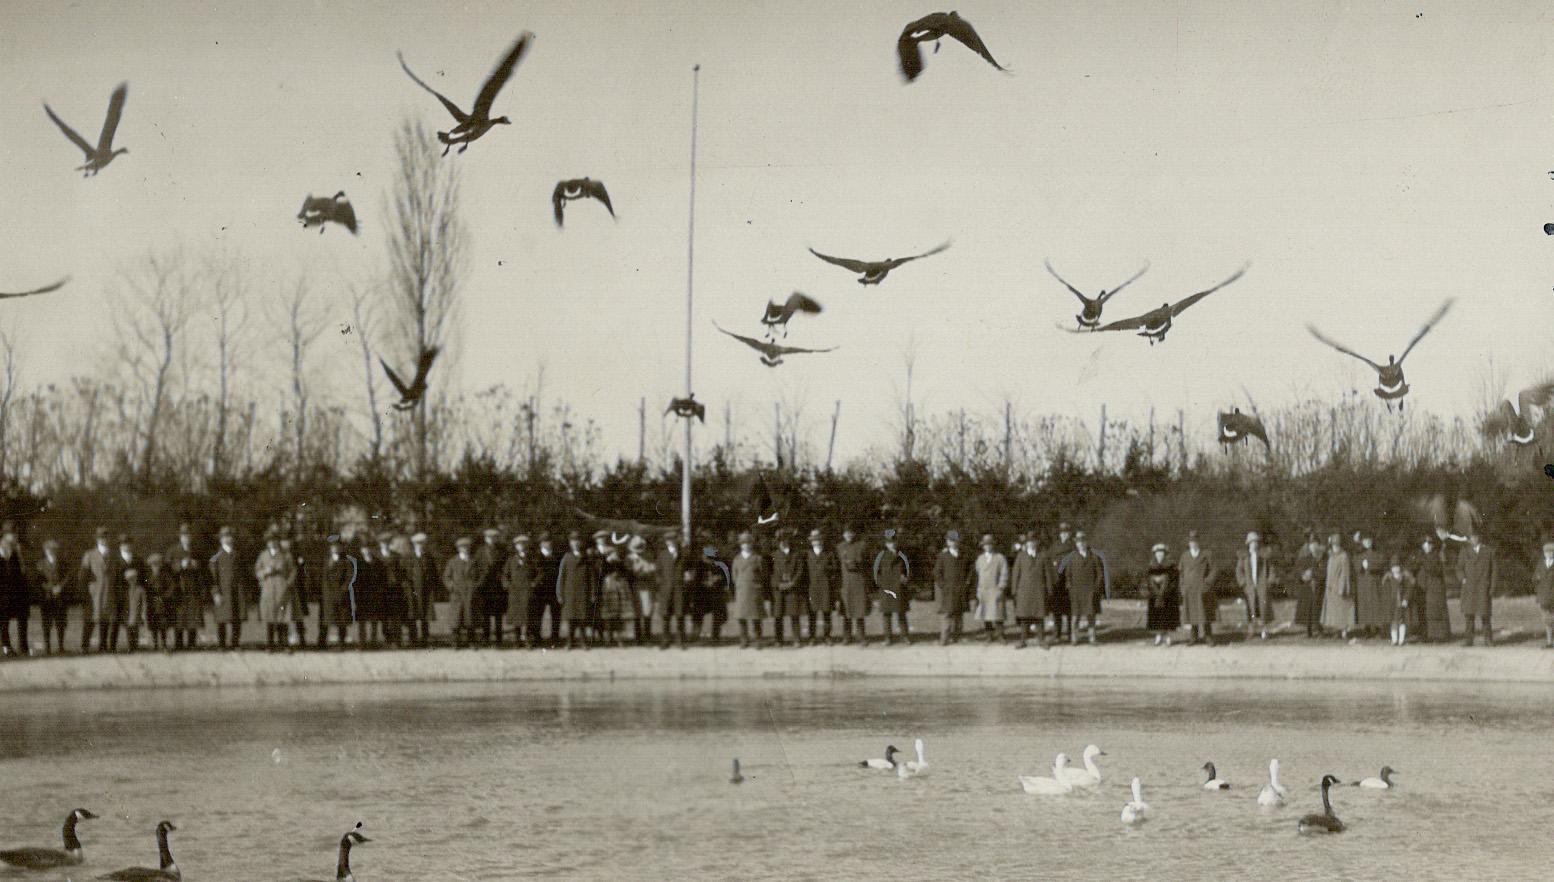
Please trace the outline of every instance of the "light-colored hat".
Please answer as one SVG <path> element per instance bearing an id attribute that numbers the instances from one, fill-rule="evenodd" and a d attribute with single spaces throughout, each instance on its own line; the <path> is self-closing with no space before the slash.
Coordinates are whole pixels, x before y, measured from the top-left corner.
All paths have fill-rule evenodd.
<path id="1" fill-rule="evenodd" d="M 489 538 L 493 538 L 500 535 L 500 531 L 494 527 L 487 527 L 482 531 L 482 535 Z"/>
<path id="2" fill-rule="evenodd" d="M 1071 532 L 1071 527 L 1068 521 L 1060 521 L 1058 528 L 1057 528 L 1059 532 Z"/>
<path id="3" fill-rule="evenodd" d="M 1247 534 L 1245 542 L 1250 545 L 1253 542 L 1261 542 L 1261 537 L 1256 531 L 1252 531 Z"/>
<path id="4" fill-rule="evenodd" d="M 601 529 L 593 532 L 591 536 L 594 540 L 605 539 L 609 539 L 611 534 L 608 530 Z"/>
<path id="5" fill-rule="evenodd" d="M 60 547 L 60 544 L 58 540 L 51 538 L 43 541 L 43 548 L 57 551 Z"/>
<path id="6" fill-rule="evenodd" d="M 754 537 L 750 532 L 746 531 L 747 532 L 742 532 L 738 535 L 737 540 L 740 544 L 747 543 L 754 543 Z"/>
<path id="7" fill-rule="evenodd" d="M 455 546 L 459 548 L 470 548 L 474 543 L 472 537 L 462 536 L 455 540 Z"/>
<path id="8" fill-rule="evenodd" d="M 153 552 L 146 556 L 146 561 L 148 565 L 152 564 L 161 563 L 164 559 L 162 554 L 157 552 Z"/>
<path id="9" fill-rule="evenodd" d="M 1169 550 L 1166 543 L 1160 542 L 1153 545 L 1151 549 L 1152 552 L 1166 552 Z"/>
<path id="10" fill-rule="evenodd" d="M 823 537 L 821 530 L 817 529 L 813 529 L 809 532 L 808 537 L 812 542 L 816 541 L 820 541 Z"/>
<path id="11" fill-rule="evenodd" d="M 410 542 L 417 544 L 424 544 L 428 542 L 429 536 L 424 532 L 415 532 L 410 538 Z"/>
<path id="12" fill-rule="evenodd" d="M 993 534 L 987 533 L 981 537 L 981 545 L 990 545 L 995 544 L 995 540 Z"/>
<path id="13" fill-rule="evenodd" d="M 630 551 L 639 553 L 647 548 L 647 542 L 643 537 L 639 536 L 633 536 L 630 540 L 628 547 Z"/>
<path id="14" fill-rule="evenodd" d="M 524 533 L 520 533 L 514 537 L 513 544 L 526 544 L 530 541 L 530 537 Z"/>

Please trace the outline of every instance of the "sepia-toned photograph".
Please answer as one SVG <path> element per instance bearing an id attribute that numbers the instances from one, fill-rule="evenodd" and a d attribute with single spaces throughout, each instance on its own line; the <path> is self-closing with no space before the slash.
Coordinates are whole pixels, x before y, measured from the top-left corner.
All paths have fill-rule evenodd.
<path id="1" fill-rule="evenodd" d="M 993 1 L 951 10 L 902 2 L 235 0 L 0 0 L 0 783 L 0 882 L 510 880 L 1540 879 L 1549 873 L 1554 715 L 1554 7 L 1528 0 Z"/>

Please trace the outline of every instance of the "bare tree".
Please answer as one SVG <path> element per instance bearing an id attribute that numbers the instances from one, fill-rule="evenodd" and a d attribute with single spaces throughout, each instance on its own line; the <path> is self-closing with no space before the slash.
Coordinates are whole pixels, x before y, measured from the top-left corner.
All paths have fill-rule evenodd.
<path id="1" fill-rule="evenodd" d="M 286 344 L 285 354 L 289 377 L 290 407 L 289 413 L 283 410 L 283 421 L 289 417 L 289 432 L 296 473 L 300 478 L 308 464 L 307 441 L 308 411 L 312 390 L 310 382 L 309 357 L 314 344 L 325 329 L 325 310 L 304 275 L 299 275 L 284 298 L 279 303 L 278 325 Z"/>
<path id="2" fill-rule="evenodd" d="M 376 463 L 382 455 L 384 442 L 383 422 L 377 399 L 377 367 L 374 363 L 374 336 L 376 311 L 370 299 L 373 286 L 359 287 L 353 285 L 351 291 L 352 319 L 352 331 L 356 336 L 363 362 L 363 378 L 366 391 L 371 430 L 369 454 L 371 460 Z"/>
<path id="3" fill-rule="evenodd" d="M 394 141 L 398 167 L 386 220 L 390 261 L 386 306 L 402 364 L 414 365 L 421 354 L 435 347 L 447 348 L 457 317 L 460 287 L 467 264 L 467 232 L 460 215 L 460 165 L 442 161 L 435 143 L 419 120 L 403 122 L 395 133 Z M 423 481 L 429 473 L 428 406 L 442 396 L 429 390 L 412 410 L 415 477 Z M 441 387 L 452 360 L 445 353 L 437 364 L 440 370 L 431 377 L 433 387 Z"/>
<path id="4" fill-rule="evenodd" d="M 233 392 L 243 360 L 245 341 L 243 334 L 249 319 L 248 283 L 242 271 L 242 258 L 229 254 L 211 255 L 206 265 L 207 306 L 214 322 L 214 367 L 216 378 L 214 409 L 215 423 L 209 467 L 212 476 L 225 476 L 229 469 L 229 439 L 232 433 L 232 422 L 241 415 L 234 412 Z"/>
<path id="5" fill-rule="evenodd" d="M 4 325 L 0 325 L 0 382 L 4 383 L 0 391 L 0 475 L 12 474 L 9 459 L 10 445 L 9 441 L 13 423 L 12 404 L 17 384 L 17 349 L 12 334 Z"/>
<path id="6" fill-rule="evenodd" d="M 133 424 L 140 441 L 137 472 L 142 479 L 151 479 L 155 465 L 162 419 L 176 382 L 175 365 L 182 363 L 184 336 L 193 308 L 192 289 L 194 282 L 180 250 L 152 251 L 121 273 L 115 291 L 117 336 L 116 351 L 120 363 L 141 388 Z"/>

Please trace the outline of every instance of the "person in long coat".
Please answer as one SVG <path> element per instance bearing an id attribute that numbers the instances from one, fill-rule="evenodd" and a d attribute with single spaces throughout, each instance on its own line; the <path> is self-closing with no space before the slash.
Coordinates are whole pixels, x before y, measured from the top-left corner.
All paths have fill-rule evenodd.
<path id="1" fill-rule="evenodd" d="M 176 584 L 162 554 L 154 552 L 145 557 L 146 568 L 143 575 L 143 581 L 146 594 L 146 623 L 153 648 L 157 650 L 170 650 L 173 646 L 168 640 L 168 634 L 177 603 Z"/>
<path id="2" fill-rule="evenodd" d="M 280 536 L 273 532 L 266 536 L 266 549 L 257 556 L 254 566 L 254 575 L 259 588 L 259 617 L 266 627 L 266 648 L 273 653 L 285 647 L 288 612 L 286 605 L 296 578 L 296 562 L 280 547 Z"/>
<path id="3" fill-rule="evenodd" d="M 1051 569 L 1039 550 L 1035 533 L 1029 533 L 1023 536 L 1020 550 L 1015 554 L 1011 572 L 1011 592 L 1014 604 L 1014 612 L 1020 635 L 1016 648 L 1024 648 L 1027 644 L 1027 638 L 1033 634 L 1043 647 L 1047 646 L 1045 627 L 1047 594 L 1050 590 Z"/>
<path id="4" fill-rule="evenodd" d="M 343 648 L 347 641 L 348 628 L 356 619 L 354 586 L 357 572 L 357 561 L 346 553 L 344 540 L 338 535 L 330 535 L 328 542 L 329 550 L 324 566 L 320 586 L 320 605 L 317 647 L 321 651 L 327 649 L 330 630 L 334 631 L 337 645 Z"/>
<path id="5" fill-rule="evenodd" d="M 1074 549 L 1073 532 L 1069 522 L 1059 522 L 1057 541 L 1048 549 L 1048 559 L 1050 567 L 1049 580 L 1049 591 L 1046 605 L 1053 618 L 1053 622 L 1056 639 L 1061 642 L 1066 634 L 1071 634 L 1072 623 L 1069 614 L 1070 606 L 1068 589 L 1065 574 L 1063 570 L 1063 562 Z"/>
<path id="6" fill-rule="evenodd" d="M 745 532 L 738 536 L 740 551 L 733 558 L 730 564 L 734 595 L 734 617 L 739 620 L 741 649 L 750 646 L 749 640 L 752 630 L 756 648 L 760 649 L 762 638 L 762 621 L 770 604 L 769 593 L 768 567 L 764 558 L 755 551 L 753 534 Z"/>
<path id="7" fill-rule="evenodd" d="M 909 645 L 911 640 L 908 618 L 910 603 L 910 564 L 905 554 L 897 548 L 895 529 L 885 529 L 884 534 L 885 546 L 876 556 L 872 566 L 872 575 L 875 587 L 879 595 L 879 605 L 887 645 L 894 643 L 892 619 L 899 623 L 904 642 Z"/>
<path id="8" fill-rule="evenodd" d="M 933 589 L 941 621 L 939 645 L 947 645 L 953 640 L 958 640 L 962 634 L 963 618 L 970 600 L 974 575 L 971 561 L 960 547 L 960 536 L 957 530 L 949 530 L 945 537 L 945 546 L 936 557 L 933 574 Z"/>
<path id="9" fill-rule="evenodd" d="M 1213 642 L 1213 625 L 1217 606 L 1213 593 L 1213 585 L 1217 572 L 1212 556 L 1200 543 L 1196 531 L 1189 531 L 1187 538 L 1187 548 L 1178 560 L 1179 587 L 1184 603 L 1184 621 L 1193 630 L 1192 643 Z"/>
<path id="10" fill-rule="evenodd" d="M 557 646 L 561 633 L 561 606 L 558 591 L 561 557 L 557 552 L 549 532 L 543 530 L 538 536 L 538 548 L 535 558 L 535 584 L 531 596 L 531 616 L 536 632 L 535 637 L 546 646 Z M 550 616 L 548 625 L 543 633 L 538 632 L 545 620 L 547 610 Z"/>
<path id="11" fill-rule="evenodd" d="M 1010 569 L 1007 558 L 997 551 L 994 538 L 990 533 L 981 537 L 982 552 L 974 562 L 976 617 L 981 620 L 988 643 L 996 639 L 1002 641 L 1010 581 Z"/>
<path id="12" fill-rule="evenodd" d="M 378 549 L 377 556 L 382 577 L 382 582 L 377 613 L 385 642 L 396 647 L 401 645 L 404 621 L 406 620 L 405 585 L 407 574 L 402 556 L 394 548 L 394 533 L 384 532 L 378 535 Z"/>
<path id="13" fill-rule="evenodd" d="M 1380 580 L 1380 591 L 1389 600 L 1392 608 L 1390 629 L 1391 645 L 1401 646 L 1406 645 L 1410 612 L 1420 601 L 1421 597 L 1416 578 L 1404 568 L 1401 560 L 1397 556 L 1390 557 L 1388 568 Z"/>
<path id="14" fill-rule="evenodd" d="M 194 549 L 193 525 L 183 521 L 179 526 L 179 539 L 165 551 L 164 558 L 171 583 L 172 607 L 169 624 L 173 631 L 173 646 L 174 650 L 195 649 L 198 631 L 204 626 L 205 612 L 209 594 L 206 584 L 207 573 Z"/>
<path id="15" fill-rule="evenodd" d="M 1324 585 L 1324 597 L 1321 620 L 1322 628 L 1329 630 L 1338 630 L 1341 639 L 1347 639 L 1349 630 L 1354 626 L 1353 569 L 1349 554 L 1343 547 L 1340 535 L 1335 532 L 1330 534 Z"/>
<path id="16" fill-rule="evenodd" d="M 1323 599 L 1322 587 L 1326 568 L 1325 549 L 1314 533 L 1308 532 L 1305 543 L 1296 554 L 1291 568 L 1297 575 L 1296 608 L 1293 625 L 1305 628 L 1307 637 L 1320 636 Z"/>
<path id="17" fill-rule="evenodd" d="M 1360 550 L 1354 561 L 1354 570 L 1356 613 L 1356 625 L 1363 636 L 1379 635 L 1380 629 L 1391 624 L 1393 604 L 1380 584 L 1387 566 L 1387 558 L 1374 548 L 1374 539 L 1368 534 L 1361 534 Z"/>
<path id="18" fill-rule="evenodd" d="M 589 646 L 586 630 L 591 624 L 593 616 L 593 601 L 595 570 L 590 564 L 580 533 L 573 531 L 568 536 L 569 549 L 562 557 L 558 565 L 556 590 L 567 632 L 565 648 L 572 649 L 580 640 L 585 651 Z"/>
<path id="19" fill-rule="evenodd" d="M 474 612 L 479 623 L 480 643 L 484 646 L 492 643 L 494 629 L 496 642 L 500 644 L 503 617 L 507 609 L 507 595 L 501 583 L 506 551 L 500 542 L 500 531 L 493 527 L 483 530 L 483 540 L 473 554 L 476 563 L 478 584 L 474 601 Z"/>
<path id="20" fill-rule="evenodd" d="M 138 626 L 143 619 L 144 611 L 144 594 L 138 583 L 138 573 L 133 593 L 126 575 L 127 571 L 139 566 L 138 558 L 134 557 L 132 539 L 126 534 L 120 534 L 118 541 L 118 553 L 111 559 L 109 568 L 111 600 L 108 639 L 108 648 L 110 652 L 117 650 L 119 628 L 135 629 L 134 638 L 138 643 Z"/>
<path id="21" fill-rule="evenodd" d="M 435 604 L 441 587 L 441 568 L 429 548 L 429 536 L 424 532 L 417 532 L 411 536 L 411 552 L 403 557 L 401 569 L 404 598 L 405 620 L 409 627 L 410 643 L 424 647 L 429 644 L 429 623 L 436 620 Z"/>
<path id="22" fill-rule="evenodd" d="M 144 562 L 138 557 L 130 556 L 122 559 L 121 574 L 125 599 L 123 624 L 126 630 L 128 651 L 132 653 L 138 651 L 140 631 L 148 620 L 149 595 L 143 578 Z"/>
<path id="23" fill-rule="evenodd" d="M 1447 594 L 1449 569 L 1444 548 L 1434 534 L 1426 534 L 1421 541 L 1420 549 L 1414 553 L 1408 562 L 1407 569 L 1413 574 L 1423 596 L 1423 609 L 1418 612 L 1418 618 L 1412 623 L 1428 642 L 1439 642 L 1450 640 L 1452 636 Z"/>
<path id="24" fill-rule="evenodd" d="M 672 641 L 683 650 L 685 646 L 685 634 L 690 588 L 691 570 L 682 559 L 678 538 L 671 532 L 664 536 L 656 556 L 652 616 L 657 621 L 661 636 L 660 649 L 668 649 Z"/>
<path id="25" fill-rule="evenodd" d="M 60 542 L 51 538 L 43 542 L 43 553 L 34 566 L 32 582 L 40 611 L 45 642 L 45 653 L 52 654 L 56 651 L 65 653 L 64 636 L 70 602 L 70 594 L 67 587 L 66 567 L 60 555 Z"/>
<path id="26" fill-rule="evenodd" d="M 793 647 L 802 645 L 801 622 L 808 617 L 807 582 L 805 571 L 806 555 L 792 548 L 792 531 L 782 530 L 778 536 L 778 549 L 771 557 L 771 578 L 774 595 L 774 629 L 777 646 L 784 646 L 784 617 L 791 627 Z"/>
<path id="27" fill-rule="evenodd" d="M 718 550 L 714 545 L 703 546 L 700 558 L 693 564 L 694 570 L 690 582 L 694 586 L 692 618 L 696 628 L 715 647 L 719 646 L 723 628 L 730 616 L 730 602 L 733 590 L 732 568 L 718 556 Z M 709 616 L 710 622 L 703 633 L 703 618 Z"/>
<path id="28" fill-rule="evenodd" d="M 1534 589 L 1535 597 L 1541 612 L 1546 632 L 1545 649 L 1554 649 L 1554 541 L 1543 543 L 1541 559 L 1533 566 Z"/>
<path id="29" fill-rule="evenodd" d="M 1100 554 L 1089 546 L 1087 536 L 1082 529 L 1073 534 L 1074 549 L 1060 563 L 1059 574 L 1064 581 L 1069 603 L 1070 643 L 1076 645 L 1081 616 L 1087 620 L 1088 643 L 1096 644 L 1096 617 L 1097 600 L 1105 591 L 1107 577 L 1104 562 Z"/>
<path id="30" fill-rule="evenodd" d="M 238 562 L 234 533 L 230 527 L 222 526 L 218 532 L 219 547 L 209 560 L 211 602 L 217 627 L 218 645 L 226 651 L 240 647 L 242 625 L 245 618 L 250 595 L 245 576 Z"/>
<path id="31" fill-rule="evenodd" d="M 441 577 L 449 595 L 448 612 L 453 632 L 455 649 L 472 645 L 476 626 L 475 595 L 480 583 L 480 571 L 472 553 L 473 540 L 468 537 L 460 537 L 455 542 L 456 554 L 445 563 Z"/>
<path id="32" fill-rule="evenodd" d="M 1236 581 L 1242 591 L 1247 617 L 1247 638 L 1251 639 L 1255 631 L 1260 631 L 1260 639 L 1268 639 L 1268 623 L 1273 617 L 1270 595 L 1272 589 L 1277 583 L 1277 573 L 1273 562 L 1262 545 L 1260 534 L 1254 531 L 1247 534 L 1245 548 L 1238 554 L 1235 572 Z"/>
<path id="33" fill-rule="evenodd" d="M 1155 543 L 1152 548 L 1145 575 L 1145 592 L 1147 599 L 1146 626 L 1154 635 L 1154 645 L 1171 645 L 1172 633 L 1181 626 L 1181 593 L 1179 589 L 1179 569 L 1178 564 L 1169 560 L 1169 547 L 1164 543 Z"/>
<path id="34" fill-rule="evenodd" d="M 658 587 L 656 555 L 649 551 L 648 539 L 639 535 L 630 539 L 626 561 L 630 583 L 634 593 L 630 599 L 633 613 L 633 642 L 639 646 L 649 645 L 652 638 L 652 620 L 654 608 L 654 598 Z"/>
<path id="35" fill-rule="evenodd" d="M 836 548 L 841 587 L 840 599 L 844 624 L 844 639 L 855 634 L 858 645 L 867 646 L 865 625 L 870 603 L 870 583 L 869 562 L 866 544 L 856 534 L 851 525 L 843 529 L 843 540 Z"/>
<path id="36" fill-rule="evenodd" d="M 95 546 L 83 554 L 78 571 L 77 579 L 86 594 L 83 611 L 80 651 L 83 655 L 90 650 L 91 637 L 95 629 L 98 636 L 97 652 L 105 652 L 108 647 L 108 629 L 113 610 L 113 576 L 112 569 L 113 551 L 109 543 L 107 527 L 98 527 L 95 531 Z"/>
<path id="37" fill-rule="evenodd" d="M 1469 532 L 1468 541 L 1458 554 L 1457 574 L 1461 584 L 1459 599 L 1465 623 L 1465 646 L 1472 646 L 1474 641 L 1476 620 L 1483 624 L 1486 647 L 1494 644 L 1491 620 L 1492 596 L 1498 585 L 1498 575 L 1494 550 L 1483 542 L 1479 529 L 1476 525 Z"/>
<path id="38" fill-rule="evenodd" d="M 833 631 L 833 613 L 839 608 L 840 584 L 840 571 L 836 555 L 825 547 L 821 530 L 815 529 L 809 533 L 809 547 L 806 553 L 805 569 L 810 640 L 811 646 L 822 641 L 827 644 L 831 643 Z M 850 635 L 850 623 L 844 613 L 843 618 L 844 635 Z"/>
<path id="39" fill-rule="evenodd" d="M 535 648 L 537 624 L 531 617 L 532 599 L 537 571 L 535 564 L 528 550 L 529 536 L 520 532 L 513 540 L 513 550 L 504 563 L 501 581 L 506 594 L 507 619 L 512 623 L 515 644 L 519 644 L 531 649 Z"/>
<path id="40" fill-rule="evenodd" d="M 28 569 L 23 561 L 15 529 L 8 522 L 0 530 L 0 629 L 0 635 L 3 639 L 3 654 L 7 656 L 14 654 L 9 632 L 12 620 L 18 623 L 20 653 L 24 656 L 30 655 L 29 632 L 32 592 L 29 586 Z"/>
<path id="41" fill-rule="evenodd" d="M 377 643 L 381 635 L 382 607 L 384 602 L 386 574 L 383 561 L 378 557 L 373 537 L 363 532 L 359 538 L 357 554 L 357 572 L 354 592 L 356 600 L 357 647 L 358 651 L 366 651 L 370 645 Z"/>
<path id="42" fill-rule="evenodd" d="M 605 644 L 623 645 L 620 633 L 623 619 L 634 607 L 634 599 L 632 585 L 633 575 L 624 550 L 612 544 L 607 530 L 594 533 L 595 545 L 592 554 L 592 564 L 598 574 L 595 614 L 595 621 L 599 629 L 596 639 Z"/>

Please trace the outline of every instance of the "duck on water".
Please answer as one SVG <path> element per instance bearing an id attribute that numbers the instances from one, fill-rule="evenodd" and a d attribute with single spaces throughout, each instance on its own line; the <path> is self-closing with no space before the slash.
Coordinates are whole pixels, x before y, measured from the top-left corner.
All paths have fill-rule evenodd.
<path id="1" fill-rule="evenodd" d="M 76 830 L 78 821 L 97 818 L 95 814 L 83 808 L 77 808 L 68 815 L 62 826 L 62 848 L 26 847 L 0 851 L 0 864 L 23 869 L 47 869 L 62 866 L 82 864 L 84 858 L 82 845 L 77 837 Z"/>
<path id="2" fill-rule="evenodd" d="M 157 825 L 155 832 L 159 853 L 160 868 L 156 869 L 145 867 L 129 867 L 96 877 L 114 882 L 181 882 L 181 872 L 172 858 L 168 842 L 168 833 L 178 830 L 170 821 L 164 820 Z"/>
<path id="3" fill-rule="evenodd" d="M 1332 785 L 1341 783 L 1335 776 L 1328 774 L 1323 777 L 1320 783 L 1323 807 L 1323 813 L 1310 813 L 1301 818 L 1298 823 L 1298 833 L 1307 834 L 1342 833 L 1346 827 L 1333 811 L 1330 800 L 1329 791 Z"/>

